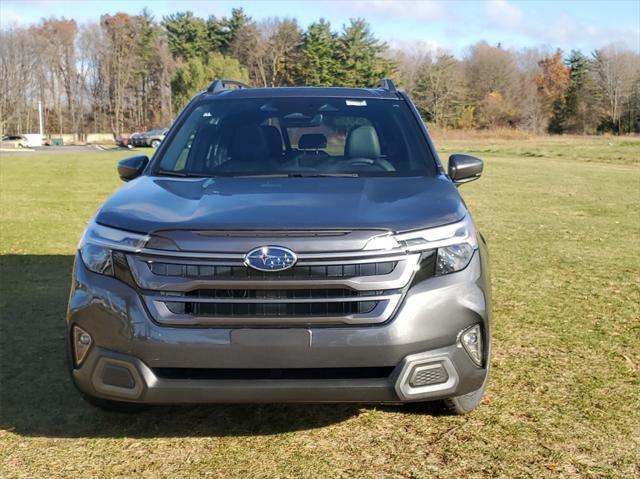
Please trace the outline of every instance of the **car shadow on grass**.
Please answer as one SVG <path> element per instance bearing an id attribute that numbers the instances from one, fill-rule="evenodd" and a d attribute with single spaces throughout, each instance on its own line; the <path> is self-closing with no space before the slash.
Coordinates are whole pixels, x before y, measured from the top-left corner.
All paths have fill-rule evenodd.
<path id="1" fill-rule="evenodd" d="M 0 317 L 0 428 L 27 436 L 66 437 L 130 437 L 265 435 L 316 428 L 343 421 L 358 415 L 363 405 L 334 404 L 330 405 L 214 405 L 155 407 L 134 415 L 107 413 L 88 405 L 75 389 L 68 374 L 65 353 L 66 327 L 64 321 L 73 256 L 48 255 L 0 255 L 0 278 L 2 289 Z M 406 408 L 406 412 L 413 412 L 414 408 Z"/>

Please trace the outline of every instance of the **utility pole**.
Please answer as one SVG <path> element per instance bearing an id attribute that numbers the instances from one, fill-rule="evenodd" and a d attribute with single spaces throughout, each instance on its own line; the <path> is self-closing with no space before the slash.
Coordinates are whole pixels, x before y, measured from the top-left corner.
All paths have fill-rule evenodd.
<path id="1" fill-rule="evenodd" d="M 44 141 L 43 135 L 44 135 L 43 123 L 42 106 L 42 102 L 38 100 L 38 104 L 39 124 L 39 132 L 41 139 L 41 141 Z"/>

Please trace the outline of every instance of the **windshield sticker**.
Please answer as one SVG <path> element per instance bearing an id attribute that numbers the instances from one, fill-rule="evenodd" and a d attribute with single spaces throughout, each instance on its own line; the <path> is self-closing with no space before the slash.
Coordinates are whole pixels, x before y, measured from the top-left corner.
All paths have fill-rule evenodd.
<path id="1" fill-rule="evenodd" d="M 349 106 L 367 106 L 366 100 L 346 100 L 346 105 Z"/>

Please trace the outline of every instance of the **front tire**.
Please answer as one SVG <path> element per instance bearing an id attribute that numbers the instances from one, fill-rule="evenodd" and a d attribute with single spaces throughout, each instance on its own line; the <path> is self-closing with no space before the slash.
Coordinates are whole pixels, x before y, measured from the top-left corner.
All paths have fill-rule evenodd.
<path id="1" fill-rule="evenodd" d="M 151 143 L 151 147 L 155 149 L 159 146 L 160 142 L 159 140 L 153 140 Z"/>
<path id="2" fill-rule="evenodd" d="M 445 414 L 454 415 L 463 415 L 469 413 L 479 406 L 487 386 L 490 374 L 490 369 L 492 346 L 491 337 L 487 332 L 486 353 L 486 373 L 482 385 L 476 390 L 464 395 L 444 399 L 436 402 L 438 409 Z"/>
<path id="3" fill-rule="evenodd" d="M 478 407 L 484 394 L 488 380 L 489 375 L 487 370 L 487 374 L 481 387 L 478 389 L 467 394 L 445 399 L 438 402 L 439 409 L 446 414 L 453 415 L 463 415 L 468 413 Z"/>

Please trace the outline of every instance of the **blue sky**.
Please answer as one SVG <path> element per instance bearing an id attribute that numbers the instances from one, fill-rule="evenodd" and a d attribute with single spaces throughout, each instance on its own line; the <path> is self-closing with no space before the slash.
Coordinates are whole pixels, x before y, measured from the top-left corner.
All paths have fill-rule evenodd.
<path id="1" fill-rule="evenodd" d="M 494 44 L 500 43 L 507 48 L 535 47 L 560 48 L 566 51 L 576 48 L 588 52 L 613 42 L 640 52 L 640 0 L 607 0 L 596 1 L 574 0 L 477 0 L 430 1 L 378 0 L 307 1 L 299 0 L 214 1 L 192 0 L 175 1 L 155 0 L 116 0 L 112 1 L 68 0 L 0 0 L 0 21 L 3 28 L 12 23 L 28 24 L 50 16 L 73 18 L 81 22 L 97 20 L 101 14 L 122 11 L 136 14 L 146 6 L 159 20 L 162 16 L 178 11 L 190 10 L 202 17 L 228 15 L 233 7 L 243 6 L 248 15 L 258 20 L 270 17 L 296 17 L 303 27 L 321 17 L 330 21 L 337 30 L 352 17 L 363 17 L 370 23 L 375 34 L 392 45 L 407 48 L 442 48 L 460 55 L 467 46 L 481 40 Z"/>

